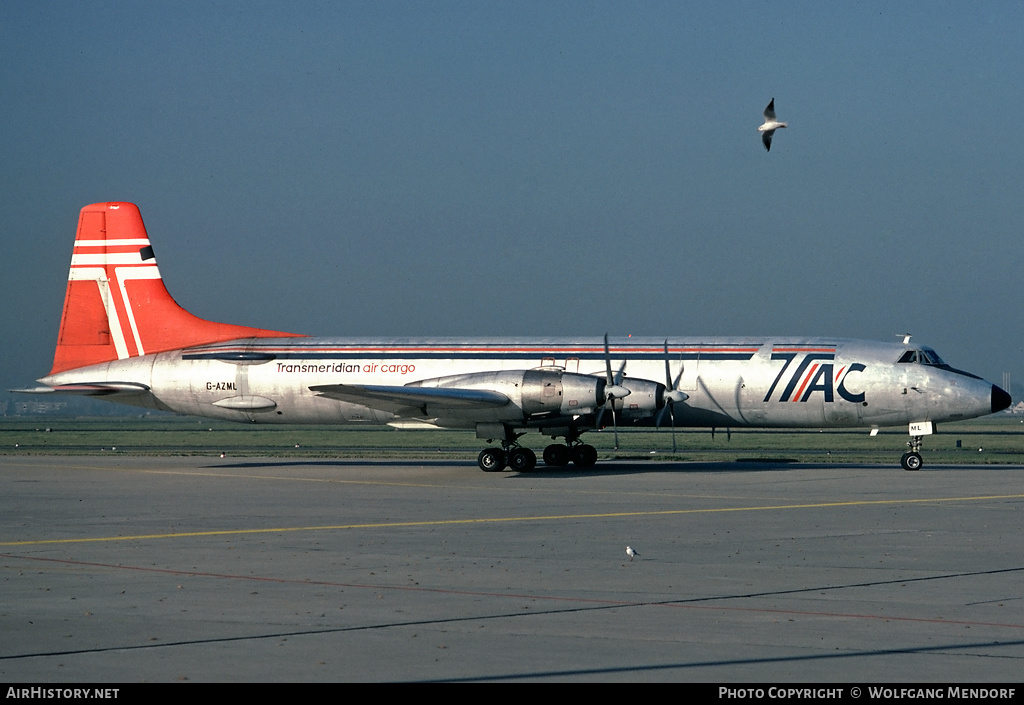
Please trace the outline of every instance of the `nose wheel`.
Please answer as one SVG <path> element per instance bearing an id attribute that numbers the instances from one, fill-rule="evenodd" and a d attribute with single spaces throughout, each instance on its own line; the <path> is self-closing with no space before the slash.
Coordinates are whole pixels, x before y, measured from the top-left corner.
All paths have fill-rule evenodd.
<path id="1" fill-rule="evenodd" d="M 903 455 L 901 459 L 901 465 L 905 471 L 916 471 L 920 469 L 923 464 L 922 456 L 918 453 L 914 452 L 908 452 Z"/>
<path id="2" fill-rule="evenodd" d="M 904 453 L 901 459 L 901 467 L 907 471 L 917 471 L 923 466 L 923 460 L 920 452 L 922 445 L 922 436 L 912 436 L 911 439 L 907 444 L 910 449 L 907 453 Z"/>

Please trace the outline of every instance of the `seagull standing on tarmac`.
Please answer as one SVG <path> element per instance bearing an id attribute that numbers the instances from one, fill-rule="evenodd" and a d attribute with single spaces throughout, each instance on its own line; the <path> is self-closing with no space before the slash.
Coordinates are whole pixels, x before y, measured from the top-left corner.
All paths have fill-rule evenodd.
<path id="1" fill-rule="evenodd" d="M 778 121 L 776 117 L 774 106 L 774 98 L 772 98 L 765 110 L 763 114 L 765 121 L 762 125 L 758 127 L 758 131 L 762 133 L 762 141 L 767 152 L 770 151 L 772 138 L 776 129 L 787 127 L 787 123 Z"/>
<path id="2" fill-rule="evenodd" d="M 631 546 L 627 545 L 625 550 L 626 554 L 630 557 L 630 561 L 633 561 L 634 556 L 639 556 L 640 554 L 634 550 Z"/>

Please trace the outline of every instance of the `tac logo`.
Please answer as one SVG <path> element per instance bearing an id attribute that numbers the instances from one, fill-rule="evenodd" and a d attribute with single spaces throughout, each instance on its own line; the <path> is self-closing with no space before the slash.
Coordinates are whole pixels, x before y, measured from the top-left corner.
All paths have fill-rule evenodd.
<path id="1" fill-rule="evenodd" d="M 864 393 L 851 393 L 845 386 L 849 374 L 863 371 L 867 367 L 860 363 L 854 363 L 840 367 L 837 373 L 834 368 L 835 348 L 818 348 L 781 347 L 773 348 L 771 359 L 785 361 L 764 398 L 764 402 L 770 402 L 781 384 L 785 383 L 776 400 L 782 402 L 806 402 L 816 393 L 821 392 L 824 402 L 833 403 L 836 392 L 844 400 L 854 403 L 863 403 L 866 399 Z"/>

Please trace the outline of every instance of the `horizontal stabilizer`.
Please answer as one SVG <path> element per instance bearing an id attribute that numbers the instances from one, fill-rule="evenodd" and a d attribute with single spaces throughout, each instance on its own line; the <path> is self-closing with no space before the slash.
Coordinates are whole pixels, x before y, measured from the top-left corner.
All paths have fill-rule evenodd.
<path id="1" fill-rule="evenodd" d="M 509 403 L 508 397 L 501 393 L 487 390 L 452 388 L 336 384 L 311 386 L 310 390 L 329 398 L 362 405 L 403 416 L 415 414 L 424 416 L 437 415 L 444 410 L 456 410 L 460 411 L 500 407 Z"/>
<path id="2" fill-rule="evenodd" d="M 82 396 L 106 396 L 118 394 L 137 394 L 149 391 L 149 387 L 141 383 L 125 382 L 99 382 L 95 383 L 84 383 L 37 387 L 26 389 L 10 390 L 16 393 L 39 394 L 61 393 Z"/>

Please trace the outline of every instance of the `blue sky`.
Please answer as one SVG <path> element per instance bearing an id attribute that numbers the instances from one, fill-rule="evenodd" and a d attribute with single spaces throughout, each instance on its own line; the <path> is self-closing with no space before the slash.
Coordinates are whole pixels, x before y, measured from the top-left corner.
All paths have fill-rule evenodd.
<path id="1" fill-rule="evenodd" d="M 78 210 L 92 201 L 127 200 L 140 205 L 168 288 L 182 305 L 203 318 L 318 335 L 818 335 L 892 340 L 906 330 L 950 361 L 999 383 L 1005 370 L 1024 383 L 1021 299 L 1024 150 L 1022 73 L 1024 5 L 1018 3 L 618 2 L 11 2 L 0 3 L 0 172 L 2 180 L 0 291 L 6 304 L 0 380 L 5 388 L 27 385 L 50 369 Z M 789 125 L 766 154 L 755 129 L 770 98 Z"/>

